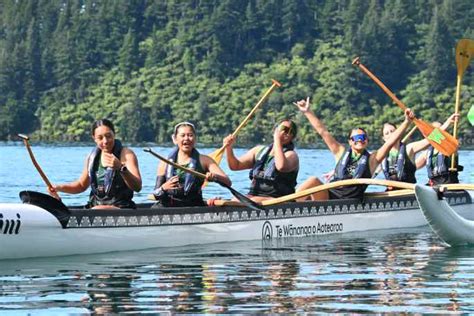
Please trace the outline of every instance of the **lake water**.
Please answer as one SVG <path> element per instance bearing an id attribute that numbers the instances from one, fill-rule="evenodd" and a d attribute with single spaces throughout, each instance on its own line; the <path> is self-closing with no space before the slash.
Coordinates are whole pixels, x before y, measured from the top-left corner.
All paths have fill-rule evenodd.
<path id="1" fill-rule="evenodd" d="M 322 236 L 274 241 L 264 244 L 260 241 L 216 244 L 97 255 L 0 261 L 0 313 L 10 314 L 45 313 L 156 313 L 161 312 L 184 313 L 285 313 L 289 312 L 394 313 L 474 313 L 474 248 L 450 248 L 443 245 L 429 229 L 429 227 L 406 230 L 379 231 L 338 236 Z M 0 147 L 0 202 L 17 203 L 19 191 L 28 189 L 45 192 L 45 187 L 21 143 L 2 143 Z M 34 145 L 33 150 L 38 161 L 51 182 L 58 183 L 75 180 L 79 176 L 90 147 Z M 298 180 L 299 184 L 310 175 L 320 175 L 333 167 L 335 161 L 326 150 L 299 150 L 301 169 Z M 144 184 L 142 192 L 136 196 L 135 201 L 144 202 L 153 189 L 158 161 L 140 148 L 132 147 L 138 156 Z M 460 176 L 462 182 L 472 183 L 474 179 L 474 152 L 462 151 L 459 159 L 465 170 Z M 224 160 L 222 166 L 232 179 L 234 188 L 245 193 L 248 188 L 248 172 L 229 172 Z M 205 189 L 205 197 L 221 196 L 229 198 L 230 194 L 219 186 L 212 184 Z M 61 195 L 66 204 L 84 204 L 87 199 L 86 193 L 73 196 Z M 417 174 L 420 183 L 426 180 L 426 172 L 422 170 Z M 154 147 L 160 154 L 167 155 L 169 148 Z M 201 149 L 207 154 L 216 148 Z"/>

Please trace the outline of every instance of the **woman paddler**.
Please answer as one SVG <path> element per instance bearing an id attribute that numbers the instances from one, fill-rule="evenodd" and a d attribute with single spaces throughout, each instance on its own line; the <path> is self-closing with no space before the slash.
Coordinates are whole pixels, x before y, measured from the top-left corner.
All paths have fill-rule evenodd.
<path id="1" fill-rule="evenodd" d="M 233 146 L 235 139 L 232 135 L 227 136 L 223 141 L 224 146 L 226 146 L 226 153 L 228 165 L 231 170 L 241 170 L 250 169 L 249 176 L 252 182 L 248 196 L 255 201 L 261 201 L 290 194 L 295 192 L 296 183 L 299 167 L 299 160 L 293 142 L 297 134 L 297 126 L 291 119 L 284 119 L 277 124 L 274 130 L 273 137 L 273 143 L 266 146 L 259 145 L 254 147 L 242 156 L 238 158 L 234 155 Z"/>
<path id="2" fill-rule="evenodd" d="M 458 155 L 456 151 L 455 156 L 454 170 L 450 170 L 452 156 L 445 156 L 432 146 L 429 146 L 425 154 L 418 158 L 416 162 L 418 168 L 426 167 L 428 175 L 428 185 L 433 186 L 442 184 L 459 183 L 458 172 L 463 170 L 463 166 L 458 165 Z M 450 124 L 455 122 L 459 118 L 459 114 L 452 114 L 442 126 L 440 122 L 433 122 L 432 125 L 441 129 L 446 130 Z"/>
<path id="3" fill-rule="evenodd" d="M 318 134 L 319 134 L 334 156 L 337 162 L 334 174 L 330 181 L 332 182 L 341 180 L 361 178 L 371 178 L 377 167 L 387 155 L 390 149 L 395 143 L 399 142 L 405 130 L 406 130 L 414 116 L 410 109 L 405 112 L 405 120 L 392 134 L 382 146 L 376 151 L 369 153 L 367 149 L 369 141 L 366 131 L 361 128 L 356 128 L 352 129 L 348 136 L 348 142 L 349 146 L 347 148 L 336 140 L 329 132 L 321 120 L 310 110 L 310 101 L 309 97 L 305 100 L 301 100 L 295 103 L 300 111 L 304 114 Z M 310 198 L 315 200 L 358 198 L 361 199 L 368 185 L 351 185 L 318 192 L 308 197 L 304 197 L 303 200 Z M 323 184 L 317 177 L 311 177 L 299 187 L 297 191 L 300 191 Z"/>
<path id="4" fill-rule="evenodd" d="M 416 183 L 415 171 L 426 164 L 419 158 L 415 160 L 415 155 L 431 146 L 427 139 L 421 140 L 407 144 L 400 142 L 396 142 L 390 151 L 387 157 L 382 161 L 381 165 L 384 175 L 387 180 L 399 181 L 411 183 Z M 392 135 L 396 130 L 396 126 L 393 124 L 388 122 L 383 125 L 382 132 L 382 137 L 385 142 L 389 141 Z M 449 126 L 458 116 L 458 114 L 453 114 L 448 119 L 441 127 L 439 123 L 436 125 L 445 131 Z"/>
<path id="5" fill-rule="evenodd" d="M 93 123 L 92 128 L 92 137 L 96 145 L 92 152 L 87 156 L 82 173 L 78 180 L 70 183 L 54 185 L 49 193 L 58 192 L 63 192 L 73 194 L 84 192 L 90 185 L 91 189 L 89 201 L 86 208 L 135 208 L 135 204 L 132 200 L 134 191 L 139 192 L 142 187 L 142 181 L 136 156 L 131 149 L 122 146 L 121 142 L 115 138 L 115 130 L 112 122 L 106 119 L 102 119 Z"/>
<path id="6" fill-rule="evenodd" d="M 158 167 L 155 189 L 153 194 L 158 202 L 155 206 L 175 207 L 196 206 L 205 206 L 206 204 L 203 199 L 201 187 L 205 181 L 191 174 L 176 168 L 161 161 Z M 231 186 L 231 181 L 213 159 L 206 155 L 202 155 L 195 149 L 196 139 L 196 133 L 195 126 L 189 122 L 181 122 L 174 127 L 174 131 L 172 137 L 173 142 L 176 146 L 168 157 L 168 159 L 185 167 L 201 173 L 206 173 L 206 181 L 213 181 L 217 180 Z"/>

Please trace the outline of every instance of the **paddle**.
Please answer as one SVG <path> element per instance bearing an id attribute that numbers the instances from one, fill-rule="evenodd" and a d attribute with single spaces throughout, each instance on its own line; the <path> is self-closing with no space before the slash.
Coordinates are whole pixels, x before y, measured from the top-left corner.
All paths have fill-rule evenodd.
<path id="1" fill-rule="evenodd" d="M 246 196 L 237 191 L 230 186 L 216 179 L 215 182 L 229 190 L 238 200 L 246 206 L 253 209 L 258 210 L 262 210 L 262 208 L 255 202 Z M 150 148 L 143 148 L 144 151 L 151 154 L 162 161 L 177 168 L 193 175 L 199 178 L 206 179 L 206 175 L 191 169 L 182 166 L 174 162 L 167 159 L 155 152 Z"/>
<path id="2" fill-rule="evenodd" d="M 40 207 L 46 210 L 52 214 L 58 219 L 64 229 L 66 227 L 70 216 L 70 212 L 68 208 L 59 200 L 49 195 L 33 191 L 22 191 L 18 194 L 23 203 L 30 204 Z"/>
<path id="3" fill-rule="evenodd" d="M 401 183 L 399 190 L 379 192 L 366 192 L 364 196 L 371 197 L 385 197 L 406 196 L 414 193 L 414 184 L 395 181 L 399 184 Z M 447 190 L 474 190 L 474 184 L 465 184 L 459 183 L 457 184 L 446 184 L 439 186 Z M 307 190 L 312 190 L 309 194 L 315 193 L 324 190 L 335 187 L 336 183 L 339 186 L 348 185 L 342 182 L 349 180 L 343 180 L 331 183 L 312 188 Z M 390 180 L 375 180 L 381 183 L 372 183 L 374 179 L 351 179 L 354 180 L 358 180 L 358 184 L 368 184 L 386 186 L 393 186 Z M 287 202 L 295 199 L 294 194 L 279 198 L 277 199 L 284 199 L 283 201 L 275 199 L 271 200 L 263 201 L 261 205 L 267 206 Z M 245 206 L 237 201 L 222 200 L 215 201 L 215 206 Z M 300 195 L 303 191 L 295 193 L 296 194 Z M 387 183 L 382 183 L 382 181 Z M 307 193 L 305 189 L 305 194 Z"/>
<path id="4" fill-rule="evenodd" d="M 457 68 L 457 82 L 455 100 L 455 114 L 459 114 L 460 108 L 460 101 L 461 87 L 463 75 L 466 69 L 469 65 L 472 55 L 474 52 L 474 41 L 470 39 L 462 39 L 458 41 L 456 48 L 456 56 L 455 56 Z M 454 124 L 453 133 L 453 137 L 457 139 L 458 125 L 458 120 L 455 120 Z M 451 165 L 450 170 L 456 171 L 457 169 L 455 166 L 455 155 L 453 154 L 451 158 Z"/>
<path id="5" fill-rule="evenodd" d="M 304 197 L 322 191 L 330 189 L 344 186 L 357 185 L 375 185 L 391 187 L 402 189 L 408 189 L 413 190 L 415 184 L 396 181 L 364 178 L 360 179 L 354 179 L 342 180 L 329 183 L 321 185 L 298 192 L 277 198 L 262 201 L 261 204 L 264 206 L 268 206 L 282 203 L 292 201 L 299 198 Z M 223 202 L 216 201 L 216 205 L 223 205 Z"/>
<path id="6" fill-rule="evenodd" d="M 449 156 L 453 154 L 457 151 L 458 145 L 457 139 L 452 136 L 448 133 L 425 122 L 418 118 L 414 118 L 413 121 L 417 127 L 423 135 L 429 141 L 431 145 L 444 155 Z M 361 63 L 359 57 L 357 57 L 353 60 L 352 64 L 357 66 L 377 84 L 404 112 L 407 108 L 382 82 Z"/>
<path id="7" fill-rule="evenodd" d="M 52 194 L 57 200 L 61 200 L 61 199 L 57 193 L 57 192 L 53 191 L 52 191 L 53 187 L 51 183 L 39 165 L 35 158 L 30 146 L 29 141 L 29 137 L 23 134 L 18 134 L 18 138 L 19 136 L 23 141 L 26 147 L 32 162 L 38 172 L 48 188 L 51 192 L 53 192 Z"/>
<path id="8" fill-rule="evenodd" d="M 252 116 L 257 110 L 264 102 L 274 90 L 277 87 L 281 87 L 281 83 L 273 79 L 272 80 L 272 84 L 271 86 L 264 94 L 254 107 L 241 123 L 239 125 L 231 135 L 235 137 L 238 133 L 248 122 Z M 226 146 L 225 145 L 208 155 L 209 157 L 213 158 L 216 163 L 220 164 Z"/>
<path id="9" fill-rule="evenodd" d="M 413 134 L 416 131 L 417 127 L 418 126 L 414 126 L 404 137 L 401 141 L 401 142 L 405 144 L 408 140 Z"/>

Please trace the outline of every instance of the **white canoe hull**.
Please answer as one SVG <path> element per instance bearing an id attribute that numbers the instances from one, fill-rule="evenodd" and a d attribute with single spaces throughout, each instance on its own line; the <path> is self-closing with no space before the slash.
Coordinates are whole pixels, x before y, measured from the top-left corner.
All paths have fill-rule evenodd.
<path id="1" fill-rule="evenodd" d="M 355 201 L 338 204 L 331 202 L 290 203 L 269 207 L 260 212 L 240 207 L 188 208 L 180 213 L 157 213 L 148 209 L 144 214 L 133 210 L 117 212 L 111 211 L 73 210 L 66 224 L 61 225 L 57 218 L 45 209 L 30 204 L 0 204 L 0 259 L 72 255 L 134 250 L 163 247 L 174 247 L 195 244 L 311 236 L 373 230 L 416 227 L 426 225 L 426 221 L 419 209 L 415 198 L 412 194 L 410 198 L 377 199 L 363 203 Z M 471 201 L 469 194 L 452 198 L 453 208 L 463 216 L 474 217 Z"/>
<path id="2" fill-rule="evenodd" d="M 431 188 L 417 185 L 415 189 L 417 199 L 421 209 L 427 221 L 432 229 L 443 241 L 452 246 L 456 246 L 470 244 L 474 244 L 474 221 L 470 220 L 461 214 L 458 214 L 448 203 L 445 199 L 439 199 L 437 193 Z M 474 207 L 472 204 L 469 206 L 474 213 Z"/>

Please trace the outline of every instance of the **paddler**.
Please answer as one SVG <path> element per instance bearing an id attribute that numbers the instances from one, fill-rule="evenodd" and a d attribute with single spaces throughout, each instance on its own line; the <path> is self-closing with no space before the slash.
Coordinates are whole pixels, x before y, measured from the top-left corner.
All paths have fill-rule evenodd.
<path id="1" fill-rule="evenodd" d="M 347 148 L 336 140 L 329 132 L 322 121 L 318 118 L 310 108 L 310 100 L 309 97 L 305 100 L 301 100 L 295 103 L 299 110 L 304 114 L 318 134 L 319 134 L 334 156 L 337 163 L 335 168 L 335 172 L 330 181 L 332 182 L 341 180 L 361 178 L 371 178 L 377 167 L 388 154 L 391 147 L 398 142 L 414 117 L 413 111 L 409 110 L 405 111 L 405 120 L 392 134 L 382 146 L 376 151 L 369 153 L 367 149 L 369 142 L 368 136 L 366 132 L 363 128 L 356 128 L 352 129 L 348 136 L 348 142 L 349 146 Z M 368 185 L 351 185 L 322 191 L 303 198 L 304 200 L 309 198 L 315 200 L 340 199 L 357 198 L 361 199 Z M 317 177 L 311 177 L 299 187 L 297 191 L 308 189 L 323 184 Z"/>
<path id="2" fill-rule="evenodd" d="M 430 144 L 426 138 L 425 139 L 407 144 L 400 142 L 396 142 L 390 151 L 387 157 L 382 161 L 381 165 L 384 175 L 387 180 L 391 180 L 412 183 L 416 183 L 415 171 L 423 165 L 425 164 L 419 160 L 421 158 L 415 159 L 416 154 L 430 147 Z M 396 130 L 396 126 L 393 124 L 388 122 L 383 125 L 382 132 L 382 137 L 385 143 L 389 140 L 391 136 Z M 453 114 L 448 119 L 440 128 L 445 131 L 449 126 L 459 115 L 457 114 Z M 437 127 L 441 126 L 438 122 Z M 417 167 L 417 160 L 418 162 L 418 168 Z"/>
<path id="3" fill-rule="evenodd" d="M 115 138 L 115 131 L 113 123 L 107 119 L 102 119 L 93 123 L 91 133 L 96 146 L 88 156 L 87 156 L 81 176 L 75 181 L 70 183 L 53 185 L 50 194 L 54 192 L 63 192 L 73 194 L 84 192 L 90 185 L 91 189 L 89 201 L 86 208 L 136 208 L 135 204 L 132 200 L 134 191 L 139 192 L 142 187 L 142 181 L 136 156 L 132 150 L 123 146 L 121 142 Z"/>
<path id="4" fill-rule="evenodd" d="M 416 162 L 418 168 L 426 167 L 428 175 L 428 185 L 433 186 L 442 184 L 459 183 L 458 172 L 463 170 L 463 166 L 458 165 L 458 155 L 456 151 L 455 156 L 454 170 L 450 170 L 452 156 L 445 156 L 433 147 L 429 146 L 425 154 L 418 158 Z M 442 126 L 439 122 L 433 122 L 432 125 L 444 130 L 448 128 L 450 124 L 455 122 L 459 118 L 459 114 L 452 114 Z"/>
<path id="5" fill-rule="evenodd" d="M 235 139 L 232 135 L 228 135 L 223 141 L 224 146 L 226 146 L 226 153 L 228 165 L 231 170 L 241 170 L 250 169 L 249 175 L 251 182 L 250 190 L 248 196 L 255 201 L 261 201 L 290 194 L 295 192 L 296 183 L 299 167 L 299 161 L 298 156 L 295 150 L 294 140 L 297 134 L 297 126 L 291 119 L 284 119 L 279 122 L 274 129 L 273 134 L 273 142 L 265 146 L 259 145 L 254 147 L 240 157 L 236 157 L 233 150 L 233 146 Z"/>
<path id="6" fill-rule="evenodd" d="M 165 163 L 161 162 L 158 166 L 156 184 L 153 194 L 158 203 L 154 206 L 174 207 L 197 206 L 205 206 L 206 204 L 203 199 L 201 187 L 205 179 L 198 178 L 191 174 L 183 171 Z M 173 142 L 176 146 L 168 157 L 168 159 L 190 169 L 206 174 L 206 181 L 212 181 L 217 180 L 231 187 L 231 181 L 221 168 L 209 156 L 200 154 L 195 148 L 196 140 L 196 130 L 194 125 L 189 122 L 181 122 L 174 127 L 174 131 L 172 137 Z"/>

